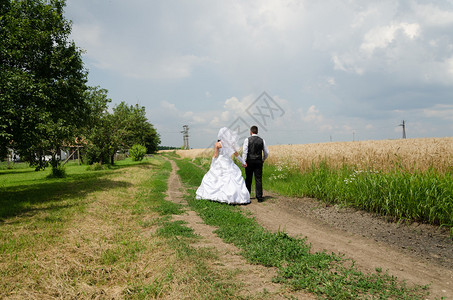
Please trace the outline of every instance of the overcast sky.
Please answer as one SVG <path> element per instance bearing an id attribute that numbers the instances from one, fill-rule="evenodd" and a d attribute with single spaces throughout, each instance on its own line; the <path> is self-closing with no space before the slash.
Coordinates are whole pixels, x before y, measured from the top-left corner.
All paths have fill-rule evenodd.
<path id="1" fill-rule="evenodd" d="M 268 145 L 402 138 L 402 120 L 405 120 L 407 138 L 453 136 L 453 1 L 376 0 L 274 1 L 226 1 L 206 0 L 202 1 L 98 0 L 67 0 L 66 18 L 73 21 L 72 38 L 77 46 L 85 50 L 84 61 L 89 73 L 89 85 L 107 89 L 114 105 L 122 101 L 147 107 L 147 117 L 161 135 L 162 145 L 179 146 L 183 145 L 182 126 L 188 124 L 191 148 L 207 148 L 215 138 L 220 127 L 229 126 L 243 130 L 250 125 L 257 124 Z"/>

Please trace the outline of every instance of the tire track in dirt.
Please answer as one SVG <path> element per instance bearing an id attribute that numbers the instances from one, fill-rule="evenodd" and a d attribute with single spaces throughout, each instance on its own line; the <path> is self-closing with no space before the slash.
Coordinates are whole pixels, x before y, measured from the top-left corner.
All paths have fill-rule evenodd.
<path id="1" fill-rule="evenodd" d="M 429 299 L 442 298 L 453 299 L 453 271 L 446 268 L 428 263 L 424 260 L 403 253 L 382 242 L 378 242 L 372 239 L 332 227 L 319 220 L 302 215 L 293 208 L 290 208 L 283 203 L 287 198 L 268 192 L 267 195 L 271 195 L 265 202 L 259 203 L 254 201 L 243 209 L 251 213 L 262 226 L 272 231 L 283 230 L 291 236 L 305 238 L 312 245 L 312 251 L 323 251 L 344 254 L 346 258 L 352 258 L 363 272 L 376 272 L 376 268 L 380 268 L 384 271 L 388 270 L 389 274 L 395 276 L 400 280 L 405 280 L 409 285 L 413 284 L 422 285 L 431 284 Z M 298 199 L 299 201 L 303 201 L 302 197 Z"/>
<path id="2" fill-rule="evenodd" d="M 187 202 L 183 199 L 185 192 L 183 186 L 177 173 L 178 168 L 176 164 L 173 160 L 169 160 L 172 166 L 172 170 L 168 182 L 167 200 L 186 206 L 186 212 L 181 215 L 174 215 L 172 219 L 187 221 L 187 226 L 193 229 L 196 234 L 202 236 L 201 240 L 191 245 L 198 248 L 202 247 L 215 249 L 218 255 L 218 260 L 212 263 L 212 267 L 221 270 L 238 271 L 237 280 L 243 284 L 241 288 L 241 296 L 274 299 L 287 299 L 292 296 L 298 299 L 316 299 L 316 297 L 303 291 L 291 292 L 283 286 L 272 282 L 272 278 L 276 276 L 277 269 L 256 265 L 249 264 L 240 254 L 240 250 L 233 245 L 223 242 L 214 232 L 217 228 L 205 224 L 201 218 L 196 213 L 187 207 Z"/>

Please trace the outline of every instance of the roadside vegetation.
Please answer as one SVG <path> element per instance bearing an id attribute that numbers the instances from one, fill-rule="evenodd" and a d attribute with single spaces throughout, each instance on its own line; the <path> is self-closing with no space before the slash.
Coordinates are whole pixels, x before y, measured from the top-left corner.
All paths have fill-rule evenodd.
<path id="1" fill-rule="evenodd" d="M 195 200 L 195 190 L 199 185 L 209 165 L 204 157 L 192 160 L 186 159 L 176 161 L 180 169 L 179 173 L 189 192 L 187 199 L 190 207 L 199 213 L 207 224 L 218 227 L 217 234 L 227 242 L 232 243 L 242 250 L 243 254 L 250 262 L 278 268 L 278 274 L 274 281 L 288 285 L 295 290 L 303 289 L 330 299 L 354 299 L 358 298 L 399 299 L 423 299 L 426 294 L 426 287 L 408 287 L 405 283 L 377 268 L 374 274 L 365 274 L 357 270 L 353 261 L 333 253 L 318 252 L 313 253 L 305 240 L 288 236 L 285 232 L 269 232 L 258 225 L 254 219 L 247 215 L 237 207 L 204 200 Z"/>
<path id="2" fill-rule="evenodd" d="M 449 173 L 440 173 L 433 169 L 422 172 L 408 172 L 396 166 L 393 170 L 384 172 L 379 170 L 367 169 L 359 169 L 345 165 L 341 168 L 333 168 L 324 163 L 307 168 L 303 173 L 287 165 L 266 166 L 264 170 L 265 187 L 284 195 L 295 196 L 305 196 L 317 198 L 329 203 L 351 206 L 388 217 L 389 219 L 397 221 L 401 220 L 414 221 L 440 226 L 453 227 L 453 176 Z"/>

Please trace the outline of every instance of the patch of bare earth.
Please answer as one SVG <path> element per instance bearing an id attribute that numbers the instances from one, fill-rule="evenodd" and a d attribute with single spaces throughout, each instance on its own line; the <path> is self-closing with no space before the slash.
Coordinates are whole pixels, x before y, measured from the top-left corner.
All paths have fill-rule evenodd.
<path id="1" fill-rule="evenodd" d="M 214 250 L 218 254 L 218 259 L 212 263 L 211 267 L 236 274 L 234 279 L 241 283 L 240 296 L 262 299 L 287 299 L 291 297 L 298 299 L 317 299 L 312 295 L 301 291 L 297 292 L 293 292 L 287 289 L 283 286 L 272 282 L 272 278 L 276 276 L 276 268 L 270 268 L 258 265 L 249 264 L 240 254 L 240 250 L 233 245 L 223 242 L 214 232 L 217 228 L 205 224 L 201 218 L 193 211 L 186 207 L 186 212 L 181 215 L 174 215 L 172 219 L 187 221 L 187 226 L 193 229 L 196 234 L 203 238 L 192 245 L 194 247 L 203 247 Z M 169 179 L 168 195 L 167 200 L 184 205 L 188 205 L 183 198 L 185 193 L 179 177 L 177 174 L 177 167 L 174 161 L 171 160 L 172 168 L 172 172 Z"/>
<path id="2" fill-rule="evenodd" d="M 312 246 L 313 251 L 324 251 L 343 254 L 348 258 L 352 258 L 360 269 L 366 272 L 375 272 L 377 268 L 381 268 L 409 284 L 425 285 L 431 283 L 429 300 L 444 297 L 448 299 L 453 299 L 453 244 L 447 230 L 439 229 L 433 226 L 414 224 L 394 223 L 368 213 L 349 208 L 341 208 L 337 206 L 329 206 L 315 199 L 286 197 L 266 191 L 265 201 L 261 203 L 254 201 L 243 209 L 252 213 L 260 224 L 271 231 L 283 230 L 290 235 L 305 238 Z"/>

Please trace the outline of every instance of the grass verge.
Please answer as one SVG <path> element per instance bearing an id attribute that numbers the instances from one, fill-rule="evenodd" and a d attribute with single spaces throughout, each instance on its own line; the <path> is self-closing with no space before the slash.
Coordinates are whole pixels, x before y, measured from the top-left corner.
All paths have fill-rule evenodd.
<path id="1" fill-rule="evenodd" d="M 352 167 L 346 166 L 340 169 L 329 168 L 325 163 L 318 166 L 314 166 L 303 174 L 284 165 L 278 166 L 265 165 L 263 178 L 265 186 L 269 189 L 285 195 L 302 197 L 303 196 L 313 197 L 331 203 L 340 204 L 354 207 L 386 216 L 395 220 L 405 220 L 421 222 L 434 225 L 453 227 L 453 178 L 451 174 L 440 174 L 432 170 L 416 173 L 406 172 L 400 168 L 387 172 L 368 170 L 358 170 Z"/>
<path id="2" fill-rule="evenodd" d="M 179 167 L 179 174 L 189 189 L 189 194 L 187 198 L 190 207 L 199 213 L 207 224 L 218 227 L 216 233 L 227 242 L 232 243 L 242 250 L 243 255 L 252 263 L 261 264 L 265 266 L 273 266 L 278 268 L 278 275 L 273 281 L 286 284 L 296 290 L 301 289 L 332 299 L 354 299 L 359 298 L 400 299 L 422 299 L 427 294 L 426 287 L 408 287 L 402 282 L 378 269 L 375 274 L 363 274 L 354 267 L 354 262 L 338 255 L 323 252 L 311 253 L 310 248 L 303 239 L 293 238 L 282 232 L 273 233 L 262 228 L 254 219 L 247 216 L 237 207 L 204 200 L 195 200 L 195 190 L 200 184 L 205 171 L 193 164 L 198 160 L 190 161 L 186 159 L 176 161 Z"/>

